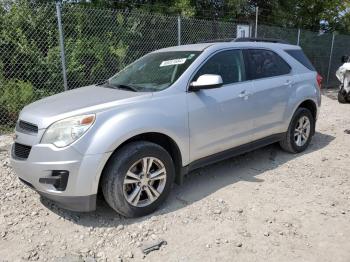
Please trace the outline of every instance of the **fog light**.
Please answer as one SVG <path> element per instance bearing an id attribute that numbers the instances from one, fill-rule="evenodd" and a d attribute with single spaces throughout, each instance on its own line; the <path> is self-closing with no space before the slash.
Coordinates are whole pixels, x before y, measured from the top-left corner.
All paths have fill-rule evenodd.
<path id="1" fill-rule="evenodd" d="M 68 181 L 69 173 L 69 171 L 61 170 L 54 170 L 52 171 L 52 175 L 51 177 L 47 177 L 41 178 L 39 180 L 40 183 L 46 184 L 50 184 L 54 186 L 58 191 L 63 191 L 66 189 Z"/>

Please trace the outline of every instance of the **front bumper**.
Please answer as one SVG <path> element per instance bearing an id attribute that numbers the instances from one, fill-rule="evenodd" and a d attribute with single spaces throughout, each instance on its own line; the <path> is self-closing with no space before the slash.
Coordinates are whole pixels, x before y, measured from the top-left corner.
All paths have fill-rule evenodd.
<path id="1" fill-rule="evenodd" d="M 21 182 L 28 186 L 34 190 L 42 196 L 52 201 L 58 206 L 65 209 L 78 212 L 85 212 L 94 211 L 96 208 L 96 194 L 87 196 L 65 196 L 55 195 L 43 192 L 37 191 L 33 185 L 26 181 L 20 178 L 19 178 Z"/>
<path id="2" fill-rule="evenodd" d="M 93 211 L 96 207 L 96 197 L 99 181 L 103 168 L 111 153 L 88 155 L 83 155 L 72 146 L 61 149 L 52 145 L 44 144 L 36 144 L 31 146 L 31 150 L 27 159 L 21 159 L 17 158 L 12 149 L 10 161 L 15 172 L 24 183 L 31 187 L 41 195 L 55 202 L 63 208 L 76 211 Z M 42 182 L 54 178 L 54 172 L 63 170 L 69 173 L 68 180 L 63 191 L 49 183 Z M 25 134 L 20 134 L 15 141 L 18 143 L 28 144 L 28 139 Z"/>

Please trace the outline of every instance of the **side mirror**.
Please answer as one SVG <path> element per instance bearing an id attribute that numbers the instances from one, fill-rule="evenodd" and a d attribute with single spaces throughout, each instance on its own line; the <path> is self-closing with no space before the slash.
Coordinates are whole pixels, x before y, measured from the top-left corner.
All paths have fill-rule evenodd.
<path id="1" fill-rule="evenodd" d="M 344 63 L 345 63 L 349 61 L 349 56 L 344 55 L 343 57 L 342 55 L 341 62 Z"/>
<path id="2" fill-rule="evenodd" d="M 210 74 L 205 74 L 198 77 L 197 81 L 195 81 L 190 84 L 189 91 L 198 91 L 201 89 L 211 89 L 220 87 L 223 85 L 223 81 L 221 76 L 220 75 Z"/>

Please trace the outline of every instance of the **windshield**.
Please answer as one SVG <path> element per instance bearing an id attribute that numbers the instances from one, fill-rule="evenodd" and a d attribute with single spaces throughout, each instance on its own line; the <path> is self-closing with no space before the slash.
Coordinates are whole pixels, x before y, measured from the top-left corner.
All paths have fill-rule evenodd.
<path id="1" fill-rule="evenodd" d="M 198 56 L 201 53 L 197 51 L 175 51 L 171 52 L 158 52 L 149 54 L 136 61 L 128 66 L 111 78 L 108 82 L 109 86 L 117 88 L 122 87 L 120 88 L 126 87 L 135 91 L 160 91 L 165 89 L 175 82 L 192 63 Z"/>

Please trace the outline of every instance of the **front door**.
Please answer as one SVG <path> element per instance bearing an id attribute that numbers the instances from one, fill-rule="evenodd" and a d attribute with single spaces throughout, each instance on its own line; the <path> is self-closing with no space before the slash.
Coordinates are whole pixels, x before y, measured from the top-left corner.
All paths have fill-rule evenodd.
<path id="1" fill-rule="evenodd" d="M 188 93 L 189 120 L 190 138 L 190 160 L 193 161 L 225 150 L 236 146 L 250 142 L 251 132 L 253 128 L 254 108 L 250 103 L 249 97 L 252 87 L 251 82 L 245 82 L 246 78 L 243 56 L 241 50 L 227 50 L 218 52 L 206 61 L 193 78 L 192 81 L 196 81 L 200 75 L 207 74 L 213 74 L 220 75 L 223 80 L 223 85 L 219 88 L 203 90 Z"/>

